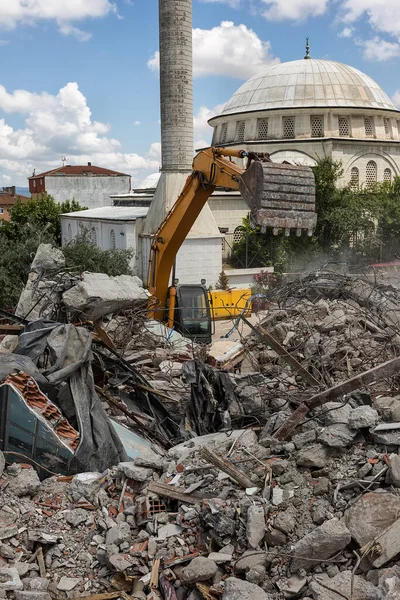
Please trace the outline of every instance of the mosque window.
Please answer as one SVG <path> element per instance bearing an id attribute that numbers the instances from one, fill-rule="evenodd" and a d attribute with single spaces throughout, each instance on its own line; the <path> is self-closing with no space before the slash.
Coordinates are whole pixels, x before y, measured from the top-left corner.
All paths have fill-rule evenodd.
<path id="1" fill-rule="evenodd" d="M 67 238 L 68 240 L 72 240 L 72 231 L 71 224 L 68 224 L 68 229 Z"/>
<path id="2" fill-rule="evenodd" d="M 377 180 L 377 166 L 375 161 L 370 161 L 367 163 L 366 170 L 366 182 L 367 186 L 372 186 Z"/>
<path id="3" fill-rule="evenodd" d="M 384 171 L 383 178 L 383 180 L 387 182 L 391 182 L 392 179 L 391 170 L 390 168 L 386 168 Z"/>
<path id="4" fill-rule="evenodd" d="M 95 227 L 93 227 L 91 231 L 91 239 L 93 244 L 97 246 L 97 232 Z"/>
<path id="5" fill-rule="evenodd" d="M 229 124 L 225 123 L 222 125 L 221 136 L 221 142 L 222 144 L 226 143 L 227 139 L 227 133 L 228 125 Z"/>
<path id="6" fill-rule="evenodd" d="M 349 136 L 350 134 L 349 120 L 348 117 L 339 117 L 339 136 L 344 137 Z"/>
<path id="7" fill-rule="evenodd" d="M 260 119 L 258 122 L 258 126 L 257 135 L 258 139 L 267 139 L 268 137 L 268 119 Z"/>
<path id="8" fill-rule="evenodd" d="M 311 116 L 311 136 L 314 137 L 323 137 L 324 133 L 323 126 L 323 117 L 321 116 Z"/>
<path id="9" fill-rule="evenodd" d="M 350 186 L 352 190 L 357 190 L 359 187 L 359 170 L 357 167 L 354 167 L 351 169 Z"/>
<path id="10" fill-rule="evenodd" d="M 369 117 L 364 117 L 364 123 L 365 133 L 366 137 L 371 137 L 373 136 L 373 132 L 372 119 Z"/>
<path id="11" fill-rule="evenodd" d="M 295 137 L 294 133 L 294 118 L 292 117 L 287 117 L 283 119 L 283 137 L 287 139 L 291 139 Z"/>
<path id="12" fill-rule="evenodd" d="M 116 249 L 116 238 L 115 231 L 112 229 L 110 232 L 110 248 L 112 249 Z"/>
<path id="13" fill-rule="evenodd" d="M 237 133 L 236 138 L 238 142 L 243 142 L 245 138 L 245 121 L 240 121 L 242 122 L 238 122 L 237 127 Z"/>
<path id="14" fill-rule="evenodd" d="M 390 122 L 388 118 L 384 118 L 384 124 L 385 136 L 386 138 L 390 138 L 391 136 L 390 126 Z"/>
<path id="15" fill-rule="evenodd" d="M 236 243 L 240 242 L 244 233 L 243 228 L 242 226 L 238 226 L 234 231 L 233 236 L 233 242 Z"/>

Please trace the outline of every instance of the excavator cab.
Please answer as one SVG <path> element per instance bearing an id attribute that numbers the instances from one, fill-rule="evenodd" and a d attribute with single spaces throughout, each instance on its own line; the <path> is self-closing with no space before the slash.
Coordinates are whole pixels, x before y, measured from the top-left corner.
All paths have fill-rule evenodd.
<path id="1" fill-rule="evenodd" d="M 174 288 L 170 288 L 169 292 L 170 296 L 175 293 L 174 328 L 184 336 L 197 342 L 206 344 L 211 343 L 212 329 L 212 318 L 210 305 L 208 299 L 208 289 L 203 285 L 197 284 L 178 285 Z"/>

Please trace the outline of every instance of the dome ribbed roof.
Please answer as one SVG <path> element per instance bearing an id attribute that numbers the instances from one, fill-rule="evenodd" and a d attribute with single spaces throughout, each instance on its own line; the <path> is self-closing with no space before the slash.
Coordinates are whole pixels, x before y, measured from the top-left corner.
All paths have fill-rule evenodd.
<path id="1" fill-rule="evenodd" d="M 274 65 L 254 76 L 243 85 L 239 89 L 225 105 L 221 115 L 261 110 L 295 107 L 354 107 L 396 110 L 390 99 L 377 83 L 367 75 L 352 67 L 341 63 L 326 60 L 304 59 Z"/>

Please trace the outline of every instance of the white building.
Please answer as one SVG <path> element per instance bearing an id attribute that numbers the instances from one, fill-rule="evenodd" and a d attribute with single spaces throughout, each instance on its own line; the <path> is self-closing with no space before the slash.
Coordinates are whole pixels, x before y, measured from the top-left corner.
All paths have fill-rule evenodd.
<path id="1" fill-rule="evenodd" d="M 126 174 L 95 166 L 89 162 L 87 166 L 75 166 L 67 165 L 38 175 L 34 174 L 29 180 L 29 188 L 33 198 L 43 193 L 51 195 L 58 203 L 74 199 L 89 209 L 112 205 L 110 196 L 116 194 L 128 194 L 131 189 L 131 176 Z"/>

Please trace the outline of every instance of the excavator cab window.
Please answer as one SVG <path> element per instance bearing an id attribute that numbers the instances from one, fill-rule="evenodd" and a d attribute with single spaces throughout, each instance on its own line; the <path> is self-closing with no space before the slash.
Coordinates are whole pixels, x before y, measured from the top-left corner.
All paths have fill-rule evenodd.
<path id="1" fill-rule="evenodd" d="M 205 343 L 211 343 L 211 317 L 207 291 L 205 287 L 200 285 L 181 285 L 177 287 L 177 297 L 176 295 L 177 304 L 175 313 L 177 327 L 182 334 L 187 337 Z"/>

